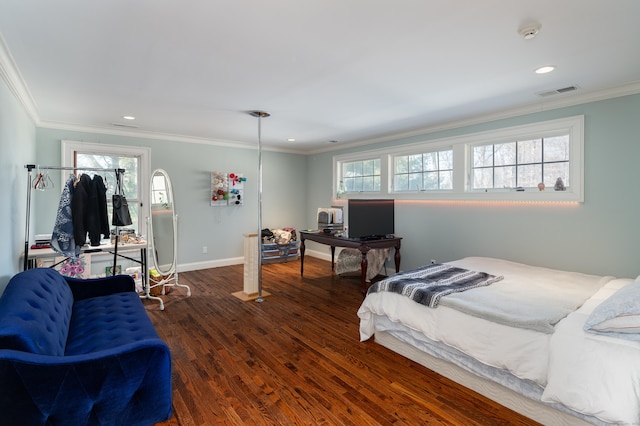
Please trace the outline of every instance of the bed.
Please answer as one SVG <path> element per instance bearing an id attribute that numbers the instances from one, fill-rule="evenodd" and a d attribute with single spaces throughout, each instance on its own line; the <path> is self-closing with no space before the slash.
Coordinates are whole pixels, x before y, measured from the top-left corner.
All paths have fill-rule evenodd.
<path id="1" fill-rule="evenodd" d="M 398 274 L 372 285 L 359 310 L 361 342 L 374 337 L 376 342 L 543 424 L 640 424 L 640 282 L 607 276 L 597 276 L 537 267 L 491 258 L 471 257 L 440 265 L 431 265 Z M 455 292 L 445 285 L 432 285 L 446 282 L 433 273 L 438 266 L 448 276 L 465 276 L 464 280 L 453 278 L 455 286 L 464 281 L 468 287 Z M 429 290 L 418 297 L 419 290 L 432 278 Z"/>

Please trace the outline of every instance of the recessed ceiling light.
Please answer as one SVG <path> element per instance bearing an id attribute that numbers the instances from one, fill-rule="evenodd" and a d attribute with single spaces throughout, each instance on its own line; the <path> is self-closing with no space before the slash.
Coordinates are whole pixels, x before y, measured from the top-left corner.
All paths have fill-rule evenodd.
<path id="1" fill-rule="evenodd" d="M 129 120 L 135 120 L 135 117 L 134 116 L 126 115 L 122 117 L 124 118 L 122 119 Z"/>
<path id="2" fill-rule="evenodd" d="M 549 66 L 544 66 L 540 67 L 535 70 L 535 73 L 540 74 L 545 74 L 551 72 L 555 70 L 555 66 L 551 65 L 547 65 Z"/>
<path id="3" fill-rule="evenodd" d="M 295 138 L 288 138 L 287 141 L 290 142 L 295 142 Z"/>

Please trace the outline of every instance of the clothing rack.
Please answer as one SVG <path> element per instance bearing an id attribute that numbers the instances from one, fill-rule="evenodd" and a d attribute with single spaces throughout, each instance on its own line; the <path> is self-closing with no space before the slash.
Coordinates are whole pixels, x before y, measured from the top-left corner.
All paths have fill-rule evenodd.
<path id="1" fill-rule="evenodd" d="M 116 175 L 116 181 L 120 182 L 121 177 L 125 173 L 125 169 L 119 168 L 101 168 L 79 167 L 45 166 L 29 164 L 25 165 L 27 171 L 27 196 L 26 213 L 25 236 L 24 261 L 23 269 L 28 270 L 28 259 L 30 232 L 30 214 L 31 194 L 33 178 L 32 173 L 34 169 L 41 170 L 78 171 L 109 172 L 114 172 Z M 114 257 L 114 261 L 113 274 L 115 274 L 117 261 L 117 251 L 119 234 L 117 225 L 116 227 Z M 122 195 L 120 192 L 120 185 L 116 187 L 117 195 Z"/>

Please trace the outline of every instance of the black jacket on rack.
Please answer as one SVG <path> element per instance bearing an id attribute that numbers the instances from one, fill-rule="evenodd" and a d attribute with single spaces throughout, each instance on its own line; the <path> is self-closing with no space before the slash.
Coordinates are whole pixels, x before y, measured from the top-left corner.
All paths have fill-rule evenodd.
<path id="1" fill-rule="evenodd" d="M 92 190 L 89 195 L 89 203 L 90 209 L 88 219 L 87 229 L 91 246 L 98 246 L 103 235 L 106 239 L 110 235 L 109 222 L 108 220 L 106 195 L 107 189 L 102 177 L 99 175 L 94 175 L 92 182 Z"/>
<path id="2" fill-rule="evenodd" d="M 106 187 L 101 176 L 96 175 L 92 180 L 90 176 L 83 174 L 80 178 L 75 187 L 72 200 L 72 217 L 74 229 L 74 237 L 76 244 L 81 246 L 86 243 L 88 233 L 91 246 L 99 246 L 102 233 L 106 238 L 110 233 L 109 228 L 108 217 L 106 209 Z"/>

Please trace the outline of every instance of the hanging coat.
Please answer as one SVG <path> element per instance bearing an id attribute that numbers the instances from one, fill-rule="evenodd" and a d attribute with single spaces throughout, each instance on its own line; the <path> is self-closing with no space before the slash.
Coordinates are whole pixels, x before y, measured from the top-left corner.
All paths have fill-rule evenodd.
<path id="1" fill-rule="evenodd" d="M 82 246 L 86 243 L 88 230 L 87 222 L 89 203 L 89 197 L 92 185 L 91 177 L 83 173 L 75 187 L 74 194 L 72 200 L 72 208 L 73 230 L 76 245 Z"/>
<path id="2" fill-rule="evenodd" d="M 106 195 L 107 189 L 101 176 L 96 174 L 92 180 L 91 190 L 88 199 L 89 204 L 86 211 L 87 217 L 87 229 L 91 246 L 98 246 L 102 237 L 107 238 L 110 233 L 107 209 L 107 204 Z"/>
<path id="3" fill-rule="evenodd" d="M 79 256 L 81 249 L 81 245 L 76 245 L 74 235 L 74 226 L 72 216 L 72 202 L 75 192 L 74 183 L 76 179 L 72 173 L 68 179 L 63 189 L 52 234 L 51 246 L 54 251 L 68 257 L 75 259 Z"/>

